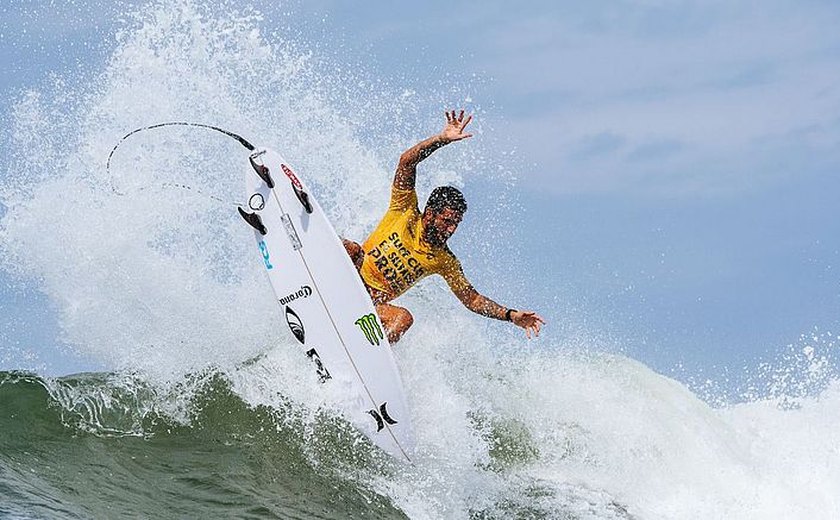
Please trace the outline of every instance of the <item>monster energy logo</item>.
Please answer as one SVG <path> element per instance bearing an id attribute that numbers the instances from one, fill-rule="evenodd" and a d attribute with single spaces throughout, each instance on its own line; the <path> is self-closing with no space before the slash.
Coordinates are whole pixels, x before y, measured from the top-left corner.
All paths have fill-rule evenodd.
<path id="1" fill-rule="evenodd" d="M 361 317 L 354 322 L 361 330 L 371 345 L 378 346 L 381 340 L 384 336 L 378 321 L 375 315 L 371 313 Z"/>

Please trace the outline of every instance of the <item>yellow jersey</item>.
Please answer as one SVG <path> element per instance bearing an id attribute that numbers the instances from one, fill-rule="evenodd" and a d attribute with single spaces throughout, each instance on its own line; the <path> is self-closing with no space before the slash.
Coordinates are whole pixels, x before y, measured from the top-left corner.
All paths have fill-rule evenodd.
<path id="1" fill-rule="evenodd" d="M 392 187 L 391 199 L 388 210 L 376 228 L 363 244 L 365 255 L 360 272 L 363 279 L 367 285 L 387 295 L 387 300 L 394 299 L 402 294 L 421 279 L 432 274 L 440 274 L 454 292 L 470 287 L 459 262 L 449 248 L 432 246 L 423 240 L 423 226 L 416 193 L 414 189 L 406 190 Z"/>

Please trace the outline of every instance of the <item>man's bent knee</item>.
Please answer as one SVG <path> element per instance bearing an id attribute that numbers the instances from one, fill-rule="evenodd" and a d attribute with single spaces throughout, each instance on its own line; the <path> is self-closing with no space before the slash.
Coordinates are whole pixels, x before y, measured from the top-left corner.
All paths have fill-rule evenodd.
<path id="1" fill-rule="evenodd" d="M 412 315 L 407 309 L 389 304 L 378 304 L 376 308 L 387 334 L 389 342 L 392 344 L 398 342 L 401 337 L 413 324 L 414 320 Z"/>
<path id="2" fill-rule="evenodd" d="M 413 325 L 414 321 L 413 316 L 408 310 L 404 308 L 398 307 L 399 311 L 399 317 L 400 327 L 403 333 L 409 329 Z"/>

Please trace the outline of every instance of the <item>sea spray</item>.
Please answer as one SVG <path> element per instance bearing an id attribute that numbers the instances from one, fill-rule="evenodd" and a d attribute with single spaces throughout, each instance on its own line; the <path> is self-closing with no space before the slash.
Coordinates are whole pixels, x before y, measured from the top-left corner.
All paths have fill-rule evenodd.
<path id="1" fill-rule="evenodd" d="M 830 491 L 838 487 L 837 382 L 831 374 L 816 393 L 797 396 L 799 407 L 785 409 L 761 398 L 724 409 L 712 408 L 680 384 L 624 357 L 600 353 L 583 338 L 560 340 L 547 329 L 540 341 L 531 343 L 465 311 L 439 280 L 429 280 L 399 301 L 413 311 L 417 323 L 395 348 L 418 435 L 417 464 L 402 466 L 375 449 L 340 417 L 343 395 L 322 383 L 283 326 L 250 233 L 230 206 L 191 191 L 167 187 L 173 183 L 197 187 L 221 200 L 238 201 L 246 165 L 235 142 L 187 128 L 145 135 L 125 144 L 107 177 L 103 163 L 115 141 L 136 127 L 180 119 L 225 125 L 256 142 L 280 148 L 311 181 L 340 234 L 361 240 L 386 208 L 395 159 L 404 148 L 438 128 L 440 121 L 418 111 L 425 102 L 382 81 L 368 82 L 359 66 L 320 57 L 306 41 L 271 33 L 263 16 L 235 5 L 181 1 L 152 3 L 130 17 L 103 69 L 77 90 L 58 80 L 17 98 L 0 194 L 6 212 L 0 221 L 1 266 L 46 295 L 57 310 L 64 341 L 112 371 L 60 380 L 17 374 L 2 378 L 0 394 L 3 442 L 0 488 L 14 499 L 0 514 L 59 517 L 143 515 L 370 518 L 834 518 L 840 507 Z M 419 192 L 439 183 L 461 183 L 476 165 L 498 164 L 498 153 L 481 145 L 481 135 L 423 163 Z M 509 207 L 499 202 L 499 221 L 485 227 L 489 236 L 466 239 L 468 267 L 489 262 Z M 481 182 L 498 184 L 498 201 L 507 201 L 508 179 L 489 176 Z M 516 265 L 495 265 L 494 272 L 516 272 Z"/>

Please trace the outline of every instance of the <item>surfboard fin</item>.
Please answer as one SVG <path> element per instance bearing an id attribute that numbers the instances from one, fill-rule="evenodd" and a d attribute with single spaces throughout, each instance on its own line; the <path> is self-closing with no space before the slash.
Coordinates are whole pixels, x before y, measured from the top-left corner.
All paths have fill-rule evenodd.
<path id="1" fill-rule="evenodd" d="M 262 221 L 259 215 L 255 213 L 249 213 L 244 210 L 240 207 L 237 207 L 239 213 L 242 218 L 252 227 L 256 230 L 262 235 L 267 235 L 267 230 Z"/>
<path id="2" fill-rule="evenodd" d="M 249 161 L 252 167 L 260 178 L 263 180 L 270 189 L 274 188 L 275 184 L 269 170 L 265 165 L 257 163 L 253 155 L 249 157 Z"/>
<path id="3" fill-rule="evenodd" d="M 300 189 L 293 185 L 294 191 L 298 199 L 307 213 L 310 214 L 314 211 L 308 195 L 306 192 Z"/>

